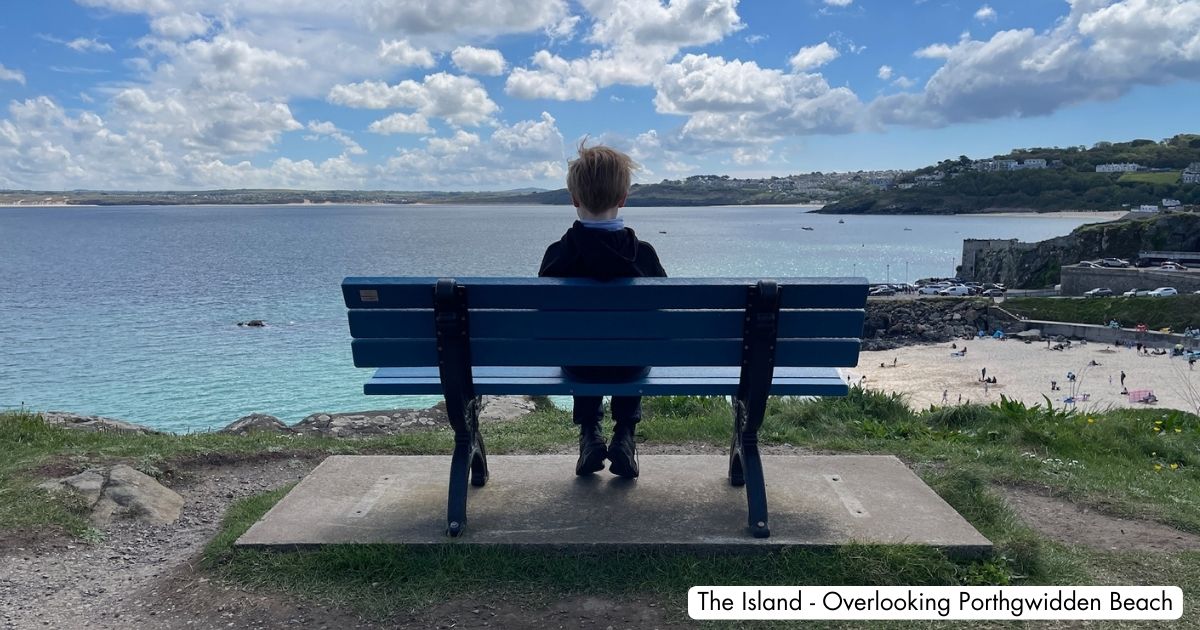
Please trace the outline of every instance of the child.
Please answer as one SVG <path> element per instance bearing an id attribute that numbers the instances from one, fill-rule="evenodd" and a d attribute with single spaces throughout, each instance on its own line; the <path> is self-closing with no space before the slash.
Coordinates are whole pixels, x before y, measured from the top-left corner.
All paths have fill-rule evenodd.
<path id="1" fill-rule="evenodd" d="M 625 227 L 617 211 L 625 205 L 635 164 L 627 155 L 606 146 L 585 147 L 581 142 L 578 158 L 570 163 L 567 184 L 578 219 L 560 240 L 547 247 L 539 272 L 539 277 L 573 277 L 605 280 L 632 277 L 666 277 L 665 272 L 653 247 L 638 238 L 632 229 Z M 600 426 L 603 415 L 602 396 L 574 396 L 573 422 L 580 426 L 580 453 L 576 468 L 576 475 L 588 475 L 603 469 L 605 459 L 611 460 L 610 471 L 620 477 L 635 478 L 639 475 L 634 433 L 641 416 L 640 396 L 613 396 L 611 403 L 614 426 L 612 441 L 606 446 Z M 618 382 L 641 378 L 649 369 L 644 367 L 579 367 L 564 366 L 563 370 L 572 378 L 595 382 Z"/>

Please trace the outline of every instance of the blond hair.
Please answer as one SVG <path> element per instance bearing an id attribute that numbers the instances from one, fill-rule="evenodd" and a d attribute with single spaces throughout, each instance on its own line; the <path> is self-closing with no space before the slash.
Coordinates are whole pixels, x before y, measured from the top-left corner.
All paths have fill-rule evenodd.
<path id="1" fill-rule="evenodd" d="M 581 141 L 578 152 L 578 158 L 570 162 L 567 180 L 567 187 L 574 201 L 582 208 L 593 213 L 600 213 L 618 206 L 629 190 L 631 184 L 632 170 L 639 166 L 627 155 L 610 147 L 600 145 L 588 148 Z"/>

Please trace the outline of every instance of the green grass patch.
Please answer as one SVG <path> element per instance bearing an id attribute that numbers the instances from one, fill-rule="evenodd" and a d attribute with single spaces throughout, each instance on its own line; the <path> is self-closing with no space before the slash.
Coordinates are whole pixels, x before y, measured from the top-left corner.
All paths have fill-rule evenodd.
<path id="1" fill-rule="evenodd" d="M 1189 327 L 1200 327 L 1200 295 L 1185 294 L 1166 298 L 1144 297 L 1133 298 L 1119 297 L 1095 298 L 1011 298 L 1004 301 L 1003 307 L 1014 314 L 1041 320 L 1103 325 L 1114 319 L 1126 327 L 1132 327 L 1139 323 L 1143 323 L 1153 330 L 1169 327 L 1180 332 Z"/>
<path id="2" fill-rule="evenodd" d="M 1125 183 L 1127 182 L 1172 185 L 1178 184 L 1181 176 L 1179 171 L 1171 171 L 1169 172 L 1128 172 L 1124 173 L 1119 177 L 1118 182 Z"/>

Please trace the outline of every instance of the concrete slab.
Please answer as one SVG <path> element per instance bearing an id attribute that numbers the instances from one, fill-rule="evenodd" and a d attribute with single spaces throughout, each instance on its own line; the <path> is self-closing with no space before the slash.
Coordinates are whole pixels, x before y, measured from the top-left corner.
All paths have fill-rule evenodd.
<path id="1" fill-rule="evenodd" d="M 574 455 L 489 456 L 490 480 L 484 488 L 470 488 L 466 533 L 456 540 L 443 535 L 450 458 L 441 456 L 330 456 L 235 543 L 242 547 L 289 548 L 351 543 L 500 545 L 538 547 L 690 547 L 698 549 L 768 549 L 786 546 L 817 548 L 843 545 L 850 542 L 931 545 L 957 555 L 975 555 L 992 549 L 990 543 L 894 456 L 764 456 L 772 536 L 757 540 L 745 533 L 746 507 L 743 489 L 731 487 L 726 480 L 727 457 L 708 455 L 650 455 L 641 457 L 641 479 L 629 481 L 604 473 L 586 477 L 574 476 Z"/>

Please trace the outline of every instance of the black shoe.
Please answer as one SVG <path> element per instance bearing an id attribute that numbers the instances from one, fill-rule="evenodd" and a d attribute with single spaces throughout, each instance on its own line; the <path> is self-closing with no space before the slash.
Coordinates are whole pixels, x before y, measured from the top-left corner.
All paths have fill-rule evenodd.
<path id="1" fill-rule="evenodd" d="M 636 478 L 640 475 L 636 451 L 636 445 L 634 431 L 635 425 L 629 424 L 627 425 L 617 425 L 614 430 L 614 434 L 608 449 L 608 457 L 611 463 L 609 469 L 613 474 L 626 478 Z"/>
<path id="2" fill-rule="evenodd" d="M 580 454 L 577 461 L 576 474 L 581 476 L 595 473 L 604 469 L 604 462 L 608 455 L 605 442 L 598 423 L 589 425 L 580 425 Z"/>

